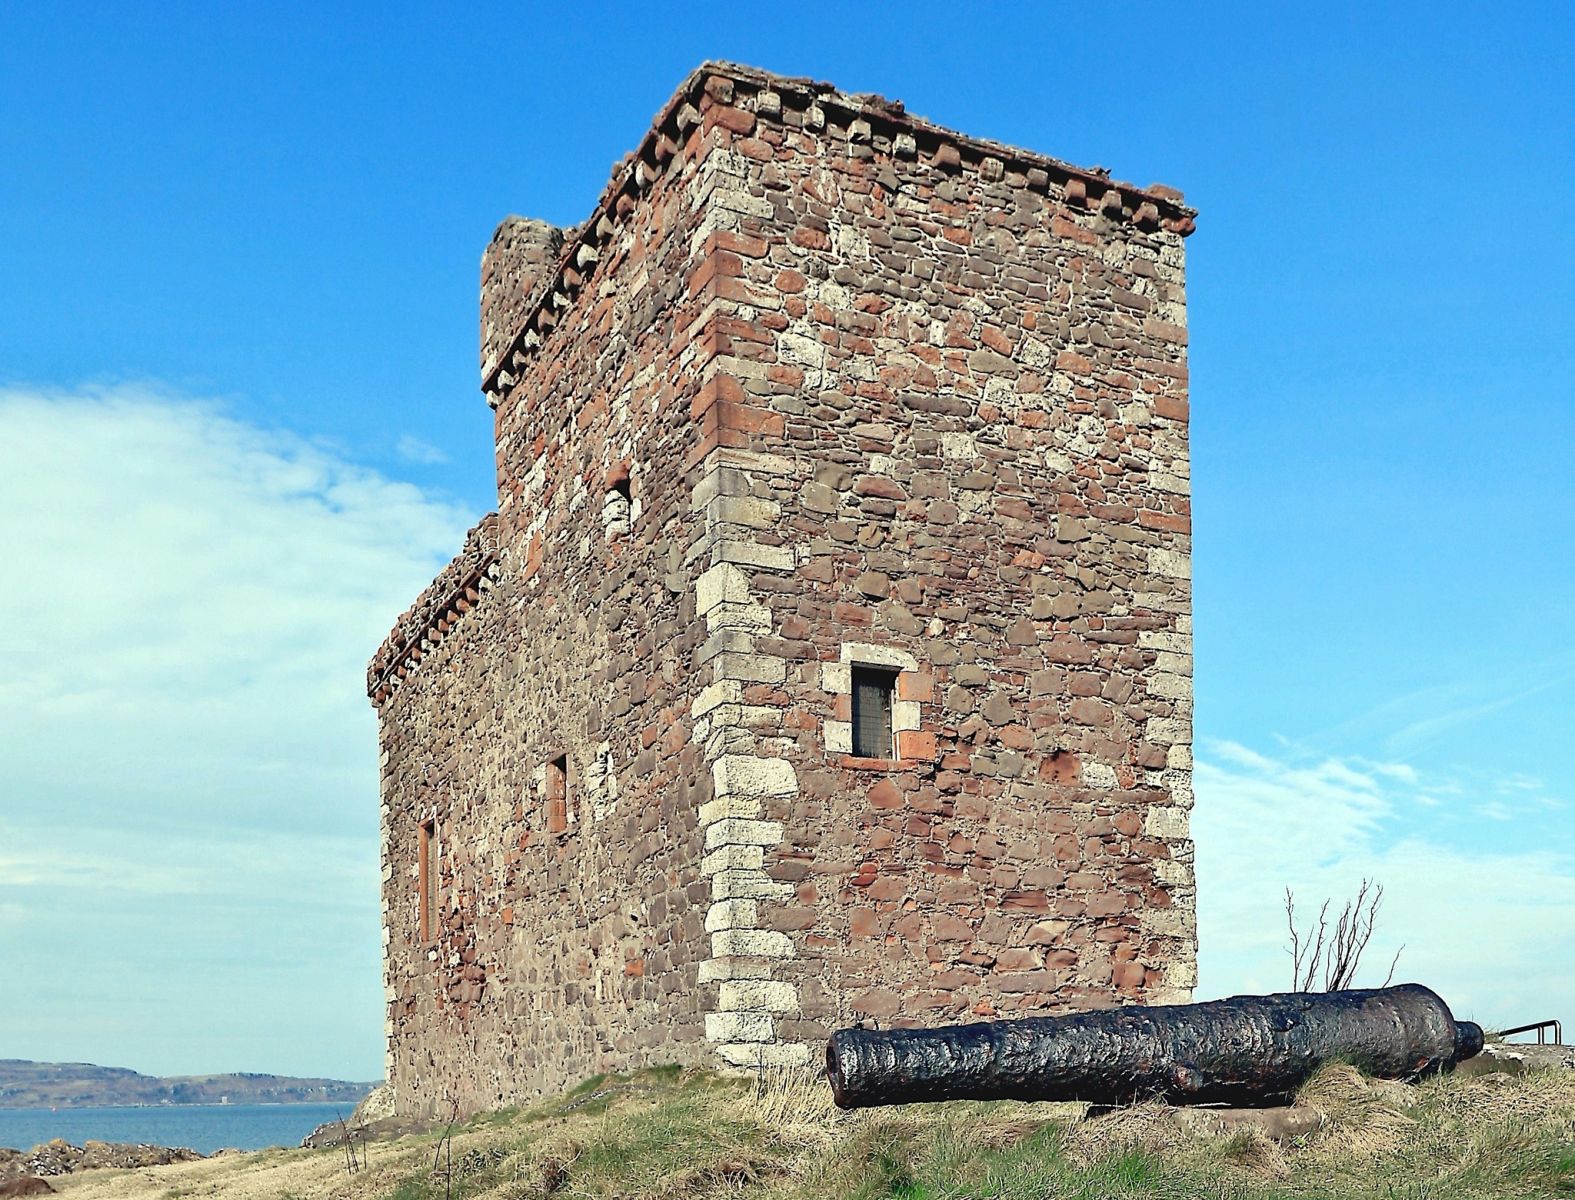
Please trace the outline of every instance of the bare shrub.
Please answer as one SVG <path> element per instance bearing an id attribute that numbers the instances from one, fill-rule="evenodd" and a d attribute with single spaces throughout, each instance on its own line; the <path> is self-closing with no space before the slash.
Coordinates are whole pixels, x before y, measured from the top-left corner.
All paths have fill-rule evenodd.
<path id="1" fill-rule="evenodd" d="M 1345 903 L 1332 929 L 1329 925 L 1328 914 L 1332 901 L 1325 899 L 1317 916 L 1305 932 L 1298 928 L 1293 890 L 1286 888 L 1285 908 L 1290 940 L 1288 949 L 1293 961 L 1292 991 L 1319 991 L 1318 980 L 1322 978 L 1322 991 L 1337 991 L 1351 986 L 1374 931 L 1384 891 L 1381 883 L 1363 878 L 1354 898 Z M 1387 986 L 1392 980 L 1403 945 L 1396 952 L 1382 986 Z"/>

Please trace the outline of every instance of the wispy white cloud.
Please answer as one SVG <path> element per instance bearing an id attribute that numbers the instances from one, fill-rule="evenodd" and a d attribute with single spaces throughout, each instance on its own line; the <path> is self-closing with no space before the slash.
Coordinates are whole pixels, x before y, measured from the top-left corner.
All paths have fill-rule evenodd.
<path id="1" fill-rule="evenodd" d="M 366 1073 L 378 1060 L 375 720 L 363 692 L 365 664 L 394 619 L 457 548 L 474 514 L 357 464 L 322 444 L 240 420 L 222 406 L 143 386 L 69 392 L 0 388 L 0 656 L 0 728 L 5 728 L 6 766 L 0 817 L 0 905 L 7 932 L 0 959 L 44 958 L 75 981 L 69 993 L 46 1000 L 14 971 L 0 971 L 0 998 L 16 1053 L 142 1063 L 159 1070 L 208 1070 L 225 1060 Z M 308 1003 L 317 1014 L 291 1038 L 287 1023 L 268 1018 L 276 1043 L 264 1046 L 234 1022 L 237 1012 L 295 1013 Z M 135 1012 L 159 1022 L 173 986 L 193 1018 L 179 1027 L 129 1025 Z M 136 1043 L 136 1053 L 80 1039 L 80 1031 L 104 1028 Z M 304 993 L 294 967 L 311 968 Z"/>
<path id="2" fill-rule="evenodd" d="M 1391 754 L 1406 754 L 1435 742 L 1445 734 L 1478 723 L 1485 717 L 1498 713 L 1558 687 L 1567 685 L 1571 673 L 1565 671 L 1556 677 L 1528 686 L 1515 686 L 1503 693 L 1481 701 L 1456 703 L 1408 722 L 1387 736 L 1385 744 Z"/>
<path id="3" fill-rule="evenodd" d="M 1204 743 L 1196 769 L 1193 829 L 1198 852 L 1201 996 L 1283 989 L 1290 985 L 1283 900 L 1286 887 L 1294 891 L 1304 909 L 1332 896 L 1336 909 L 1365 876 L 1382 882 L 1386 893 L 1364 983 L 1380 983 L 1393 953 L 1403 944 L 1397 977 L 1427 983 L 1463 1014 L 1499 1026 L 1559 1014 L 1575 990 L 1575 858 L 1527 835 L 1524 849 L 1442 835 L 1433 823 L 1481 790 L 1470 781 L 1432 780 L 1413 766 L 1326 758 L 1306 765 L 1295 754 L 1260 755 L 1229 743 Z M 1467 828 L 1482 806 L 1463 809 Z"/>
<path id="4" fill-rule="evenodd" d="M 1304 744 L 1335 748 L 1375 739 L 1384 754 L 1399 759 L 1447 746 L 1450 736 L 1483 725 L 1485 720 L 1557 689 L 1568 689 L 1575 678 L 1575 651 L 1535 657 L 1519 664 L 1506 664 L 1497 674 L 1453 681 L 1391 695 L 1378 703 L 1353 710 L 1346 719 L 1302 739 Z M 1294 749 L 1289 739 L 1283 739 L 1286 749 Z"/>
<path id="5" fill-rule="evenodd" d="M 0 886 L 24 899 L 41 892 L 65 890 L 80 897 L 98 893 L 132 893 L 150 896 L 193 896 L 253 899 L 260 893 L 277 898 L 304 887 L 320 901 L 363 903 L 366 898 L 355 893 L 368 888 L 376 866 L 376 848 L 361 838 L 294 829 L 232 831 L 216 820 L 217 830 L 203 827 L 174 838 L 167 832 L 120 828 L 70 828 L 68 840 L 62 838 L 63 827 L 47 819 L 26 823 L 0 820 Z"/>
<path id="6" fill-rule="evenodd" d="M 433 465 L 448 462 L 448 455 L 442 450 L 413 435 L 402 434 L 396 444 L 396 453 L 404 461 L 421 465 Z"/>

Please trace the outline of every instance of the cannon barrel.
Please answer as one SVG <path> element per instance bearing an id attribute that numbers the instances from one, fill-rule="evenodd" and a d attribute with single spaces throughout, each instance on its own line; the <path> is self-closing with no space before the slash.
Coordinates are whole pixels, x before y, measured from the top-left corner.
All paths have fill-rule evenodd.
<path id="1" fill-rule="evenodd" d="M 1483 1033 L 1475 1023 L 1456 1021 L 1445 1002 L 1425 986 L 1408 984 L 1380 989 L 1246 996 L 1188 1005 L 1123 1008 L 928 1029 L 875 1030 L 857 1027 L 838 1030 L 827 1045 L 827 1073 L 837 1105 L 847 1108 L 957 1099 L 1082 1101 L 1105 1106 L 1158 1097 L 1176 1104 L 1221 1103 L 1248 1106 L 1284 1103 L 1324 1063 L 1344 1060 L 1379 1078 L 1408 1079 L 1447 1069 L 1482 1050 Z"/>

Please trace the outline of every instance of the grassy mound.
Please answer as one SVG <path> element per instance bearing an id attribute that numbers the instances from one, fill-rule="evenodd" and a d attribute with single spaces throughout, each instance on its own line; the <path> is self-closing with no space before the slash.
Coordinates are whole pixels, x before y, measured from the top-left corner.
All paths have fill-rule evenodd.
<path id="1" fill-rule="evenodd" d="M 563 1096 L 523 1109 L 486 1114 L 457 1129 L 445 1155 L 435 1134 L 371 1146 L 370 1165 L 352 1175 L 336 1151 L 273 1152 L 92 1180 L 74 1178 L 66 1193 L 80 1198 L 232 1196 L 240 1200 L 547 1200 L 701 1200 L 718 1197 L 872 1200 L 1095 1200 L 1102 1197 L 1191 1200 L 1327 1197 L 1398 1200 L 1575 1196 L 1575 1072 L 1433 1080 L 1417 1087 L 1367 1080 L 1349 1067 L 1330 1067 L 1307 1085 L 1301 1102 L 1323 1114 L 1320 1128 L 1285 1143 L 1254 1129 L 1223 1131 L 1196 1111 L 1144 1105 L 1090 1118 L 1081 1106 L 1006 1103 L 931 1105 L 848 1114 L 835 1110 L 824 1082 L 805 1074 L 751 1082 L 673 1068 L 589 1081 Z"/>

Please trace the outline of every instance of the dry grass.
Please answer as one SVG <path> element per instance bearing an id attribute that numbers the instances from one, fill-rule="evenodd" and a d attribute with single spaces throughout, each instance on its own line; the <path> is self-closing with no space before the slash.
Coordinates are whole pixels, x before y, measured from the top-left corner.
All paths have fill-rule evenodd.
<path id="1" fill-rule="evenodd" d="M 1167 1200 L 1275 1200 L 1332 1196 L 1362 1200 L 1476 1200 L 1491 1197 L 1575 1197 L 1575 1072 L 1435 1080 L 1416 1087 L 1367 1080 L 1350 1068 L 1332 1066 L 1305 1087 L 1300 1100 L 1326 1116 L 1318 1131 L 1284 1145 L 1251 1128 L 1223 1134 L 1184 1112 L 1151 1103 L 1088 1119 L 1082 1106 L 966 1103 L 847 1113 L 835 1109 L 823 1081 L 809 1073 L 788 1073 L 753 1082 L 673 1069 L 599 1080 L 530 1108 L 484 1115 L 455 1133 L 451 1180 L 430 1171 L 436 1134 L 371 1146 L 370 1168 L 350 1177 L 336 1151 L 269 1152 L 131 1172 L 99 1172 L 63 1181 L 62 1192 L 76 1200 L 167 1200 L 210 1196 L 252 1200 L 435 1200 L 449 1187 L 459 1200 L 669 1200 L 837 1198 L 848 1200 L 1091 1200 L 1106 1196 Z"/>

